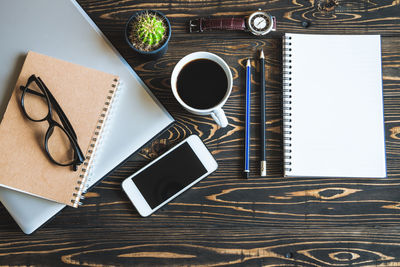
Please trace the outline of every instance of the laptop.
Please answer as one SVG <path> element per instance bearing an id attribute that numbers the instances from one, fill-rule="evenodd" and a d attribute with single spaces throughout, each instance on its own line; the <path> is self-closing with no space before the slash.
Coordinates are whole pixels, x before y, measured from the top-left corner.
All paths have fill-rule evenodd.
<path id="1" fill-rule="evenodd" d="M 154 96 L 143 82 L 101 32 L 75 0 L 2 0 L 2 7 L 0 11 L 0 35 L 2 39 L 0 50 L 0 57 L 2 61 L 0 68 L 0 120 L 2 119 L 26 55 L 29 50 L 117 75 L 121 78 L 122 84 L 106 126 L 103 142 L 99 147 L 94 160 L 94 164 L 88 178 L 87 188 L 92 186 L 149 141 L 173 123 L 174 119 Z M 32 233 L 63 209 L 65 205 L 15 191 L 0 187 L 0 200 L 22 230 L 26 235 Z"/>

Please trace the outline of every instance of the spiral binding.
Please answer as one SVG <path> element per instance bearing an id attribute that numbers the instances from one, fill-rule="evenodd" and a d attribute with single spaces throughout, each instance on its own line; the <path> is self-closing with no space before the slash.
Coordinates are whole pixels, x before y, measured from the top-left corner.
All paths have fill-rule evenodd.
<path id="1" fill-rule="evenodd" d="M 116 92 L 119 86 L 119 82 L 117 78 L 114 78 L 113 81 L 108 90 L 105 102 L 101 113 L 97 122 L 97 124 L 91 139 L 89 145 L 85 158 L 85 160 L 81 166 L 80 173 L 78 177 L 77 186 L 75 187 L 75 191 L 72 196 L 71 202 L 73 205 L 73 207 L 77 207 L 83 203 L 79 201 L 85 197 L 81 195 L 86 189 L 86 182 L 89 175 L 92 164 L 95 157 L 95 152 L 99 144 L 100 137 L 102 134 L 105 127 L 105 121 L 106 121 L 112 105 Z"/>
<path id="2" fill-rule="evenodd" d="M 291 156 L 292 148 L 291 150 L 292 142 L 291 144 L 292 136 L 292 127 L 291 123 L 292 121 L 291 117 L 292 103 L 292 64 L 292 36 L 283 36 L 283 44 L 282 48 L 283 52 L 283 98 L 283 132 L 284 168 L 285 174 L 286 174 L 292 171 L 291 164 Z"/>
<path id="3" fill-rule="evenodd" d="M 111 121 L 115 115 L 116 106 L 118 105 L 118 102 L 123 89 L 123 81 L 120 80 L 115 93 L 113 97 L 112 101 L 110 105 L 109 112 L 105 120 L 104 126 L 102 130 L 101 135 L 97 132 L 94 134 L 99 137 L 98 143 L 96 146 L 96 152 L 93 157 L 92 160 L 88 173 L 87 178 L 84 189 L 82 193 L 83 194 L 85 194 L 89 188 L 93 185 L 93 171 L 97 163 L 97 161 L 98 157 L 95 156 L 102 152 L 101 151 L 104 141 L 106 138 L 108 134 L 110 128 L 110 124 L 109 121 Z"/>

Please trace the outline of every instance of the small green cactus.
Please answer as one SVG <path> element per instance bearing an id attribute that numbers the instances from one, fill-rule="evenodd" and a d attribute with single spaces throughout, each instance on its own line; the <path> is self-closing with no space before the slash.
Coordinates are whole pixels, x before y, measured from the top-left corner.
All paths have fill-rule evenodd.
<path id="1" fill-rule="evenodd" d="M 163 19 L 156 14 L 150 12 L 146 12 L 137 16 L 137 18 L 133 21 L 131 25 L 130 40 L 133 45 L 140 50 L 145 51 L 151 51 L 157 49 L 163 42 L 166 38 L 167 32 L 165 23 Z"/>

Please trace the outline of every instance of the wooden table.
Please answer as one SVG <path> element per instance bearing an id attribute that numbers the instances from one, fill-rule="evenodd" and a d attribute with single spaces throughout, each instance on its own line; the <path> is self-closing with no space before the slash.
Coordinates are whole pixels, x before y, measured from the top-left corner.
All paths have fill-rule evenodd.
<path id="1" fill-rule="evenodd" d="M 159 1 L 149 0 L 131 1 L 79 0 L 80 4 L 176 119 L 178 123 L 115 171 L 87 195 L 84 206 L 78 209 L 67 208 L 48 224 L 29 237 L 24 235 L 4 208 L 0 205 L 0 265 L 134 265 L 236 265 L 313 266 L 336 265 L 376 266 L 400 266 L 400 9 L 398 0 L 339 1 L 339 6 L 329 11 L 318 10 L 318 1 L 241 1 L 237 0 L 203 1 Z M 381 34 L 388 179 L 310 178 L 282 178 L 281 36 L 283 32 L 346 34 Z M 141 218 L 121 190 L 121 181 L 153 158 L 190 134 L 198 134 L 219 162 L 219 169 L 183 195 L 149 218 Z M 201 50 L 213 52 L 225 59 L 230 66 L 234 77 L 233 93 L 224 107 L 230 124 L 227 128 L 219 129 L 211 118 L 192 115 L 182 109 L 174 99 L 170 89 L 170 77 L 172 69 L 179 59 L 188 53 Z M 242 180 L 244 140 L 245 61 L 249 57 L 255 58 L 262 47 L 266 55 L 267 90 L 266 95 L 268 177 L 258 177 L 259 143 L 259 91 L 255 90 L 252 95 L 251 179 Z M 160 10 L 170 18 L 173 32 L 168 51 L 162 58 L 154 62 L 141 60 L 135 56 L 125 42 L 123 36 L 124 24 L 134 11 L 148 8 Z M 243 32 L 190 34 L 186 31 L 189 18 L 210 15 L 225 15 L 244 16 L 259 8 L 268 11 L 278 18 L 277 32 L 266 37 L 258 38 Z M 252 81 L 255 89 L 260 81 L 256 75 Z M 308 28 L 301 27 L 301 21 L 311 22 Z"/>

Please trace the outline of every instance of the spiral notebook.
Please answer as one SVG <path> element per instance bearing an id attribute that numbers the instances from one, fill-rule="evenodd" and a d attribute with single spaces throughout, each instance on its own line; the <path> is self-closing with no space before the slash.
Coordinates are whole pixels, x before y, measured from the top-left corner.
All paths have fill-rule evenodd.
<path id="1" fill-rule="evenodd" d="M 2 121 L 0 125 L 0 156 L 1 168 L 0 185 L 15 190 L 51 200 L 71 206 L 77 207 L 93 160 L 109 111 L 119 84 L 119 80 L 117 76 L 99 71 L 30 51 L 27 55 Z M 46 122 L 33 122 L 27 119 L 23 113 L 20 104 L 22 91 L 18 88 L 25 85 L 28 79 L 33 73 L 42 79 L 65 113 L 76 133 L 79 145 L 85 157 L 85 161 L 79 166 L 77 171 L 72 171 L 71 167 L 59 166 L 50 161 L 45 152 L 44 147 L 45 134 L 50 125 Z M 54 143 L 52 147 L 59 149 L 62 143 Z M 53 114 L 53 119 L 57 120 L 57 116 Z"/>
<path id="2" fill-rule="evenodd" d="M 286 34 L 283 39 L 283 120 L 284 142 L 284 176 L 361 177 L 386 177 L 385 139 L 381 63 L 381 41 L 379 35 L 322 35 L 300 34 Z"/>

